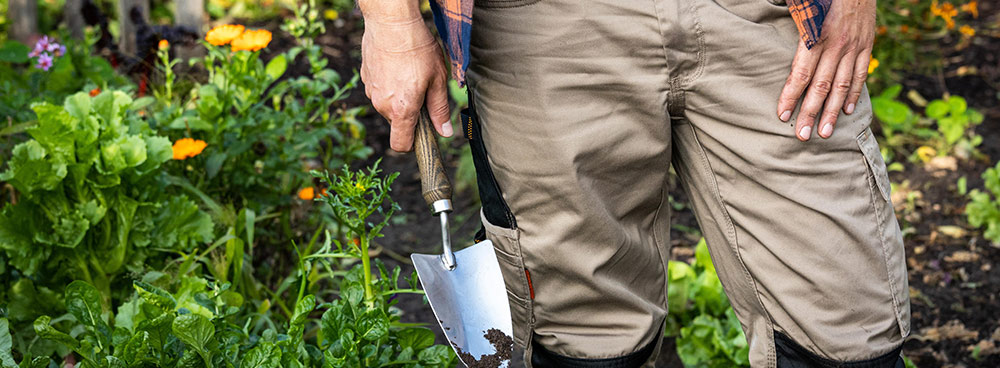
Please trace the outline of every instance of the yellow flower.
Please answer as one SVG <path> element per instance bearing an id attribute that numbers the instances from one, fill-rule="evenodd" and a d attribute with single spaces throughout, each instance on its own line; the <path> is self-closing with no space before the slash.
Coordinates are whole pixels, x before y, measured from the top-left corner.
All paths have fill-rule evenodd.
<path id="1" fill-rule="evenodd" d="M 977 0 L 973 0 L 968 3 L 961 6 L 961 9 L 973 15 L 974 18 L 978 18 L 978 4 Z"/>
<path id="2" fill-rule="evenodd" d="M 964 25 L 959 28 L 959 32 L 965 35 L 970 37 L 975 35 L 976 31 L 971 27 L 967 25 Z"/>
<path id="3" fill-rule="evenodd" d="M 241 25 L 230 25 L 220 25 L 213 28 L 206 34 L 205 39 L 206 41 L 215 46 L 220 46 L 228 44 L 243 33 L 245 28 Z"/>
<path id="4" fill-rule="evenodd" d="M 363 185 L 359 182 L 358 181 L 355 185 L 356 188 L 363 191 L 364 189 L 365 191 L 365 186 Z"/>
<path id="5" fill-rule="evenodd" d="M 311 200 L 315 198 L 315 188 L 313 187 L 306 187 L 301 189 L 300 189 L 297 194 L 299 199 L 304 200 Z"/>
<path id="6" fill-rule="evenodd" d="M 207 145 L 207 143 L 203 141 L 190 138 L 183 138 L 176 141 L 172 146 L 173 156 L 174 160 L 182 160 L 196 156 L 202 152 Z"/>
<path id="7" fill-rule="evenodd" d="M 324 17 L 329 20 L 334 20 L 338 18 L 339 16 L 339 12 L 335 10 L 331 9 L 329 9 L 324 11 Z"/>
<path id="8" fill-rule="evenodd" d="M 868 68 L 868 72 L 869 74 L 873 73 L 875 69 L 879 66 L 879 60 L 872 57 L 869 64 Z"/>
<path id="9" fill-rule="evenodd" d="M 239 51 L 243 50 L 252 51 L 257 51 L 266 47 L 272 39 L 272 33 L 266 30 L 248 30 L 232 41 L 231 48 L 232 46 L 232 51 Z"/>
<path id="10" fill-rule="evenodd" d="M 947 29 L 953 29 L 955 25 L 953 18 L 958 15 L 958 11 L 951 2 L 946 2 L 939 6 L 937 0 L 933 0 L 931 6 L 930 10 L 932 14 L 940 17 L 945 20 Z"/>
<path id="11" fill-rule="evenodd" d="M 925 163 L 929 162 L 932 159 L 937 155 L 937 151 L 933 148 L 928 146 L 921 146 L 916 150 L 916 154 L 921 161 Z"/>
<path id="12" fill-rule="evenodd" d="M 158 44 L 158 48 L 161 50 L 164 50 L 169 48 L 169 41 L 165 39 L 161 39 Z"/>

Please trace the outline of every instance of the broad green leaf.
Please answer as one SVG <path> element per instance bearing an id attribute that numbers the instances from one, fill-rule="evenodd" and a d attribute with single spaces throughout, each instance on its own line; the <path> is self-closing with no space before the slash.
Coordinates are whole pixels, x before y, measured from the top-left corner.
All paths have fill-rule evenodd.
<path id="1" fill-rule="evenodd" d="M 281 351 L 279 347 L 273 343 L 261 342 L 260 344 L 249 351 L 243 356 L 239 368 L 279 368 L 281 361 Z"/>
<path id="2" fill-rule="evenodd" d="M 46 103 L 32 105 L 32 109 L 38 117 L 39 121 L 38 125 L 27 130 L 27 132 L 52 154 L 56 154 L 60 155 L 69 162 L 74 162 L 74 143 L 75 131 L 77 127 L 77 120 L 72 116 L 61 106 L 53 105 Z"/>
<path id="3" fill-rule="evenodd" d="M 897 84 L 892 86 L 891 86 L 886 89 L 881 93 L 879 97 L 889 99 L 893 99 L 897 98 L 900 93 L 902 89 L 902 85 Z"/>
<path id="4" fill-rule="evenodd" d="M 167 128 L 171 129 L 182 130 L 203 131 L 212 130 L 213 126 L 209 123 L 197 117 L 189 116 L 182 116 L 177 118 L 167 125 Z"/>
<path id="5" fill-rule="evenodd" d="M 949 104 L 942 100 L 935 100 L 930 102 L 927 106 L 925 110 L 925 114 L 929 117 L 936 119 L 942 118 L 948 115 L 950 110 Z"/>
<path id="6" fill-rule="evenodd" d="M 967 102 L 963 97 L 959 96 L 951 96 L 948 100 L 949 109 L 952 115 L 961 115 L 965 113 L 967 109 Z"/>
<path id="7" fill-rule="evenodd" d="M 397 334 L 397 343 L 401 349 L 411 348 L 415 351 L 419 351 L 433 345 L 435 338 L 434 333 L 430 329 L 417 327 L 401 329 Z"/>
<path id="8" fill-rule="evenodd" d="M 25 358 L 18 367 L 21 368 L 46 368 L 54 364 L 49 357 L 41 356 L 36 356 L 29 361 Z"/>
<path id="9" fill-rule="evenodd" d="M 30 195 L 39 190 L 54 190 L 67 175 L 67 167 L 65 161 L 60 157 L 51 155 L 38 141 L 30 140 L 19 144 L 12 150 L 12 157 L 8 163 L 8 170 L 0 175 L 0 180 L 6 181 L 10 183 L 21 192 Z"/>
<path id="10" fill-rule="evenodd" d="M 265 68 L 265 71 L 271 81 L 279 79 L 285 72 L 287 68 L 288 63 L 285 54 L 279 54 L 268 62 Z"/>
<path id="11" fill-rule="evenodd" d="M 135 333 L 135 328 L 141 318 L 139 311 L 139 298 L 134 298 L 126 302 L 119 305 L 114 317 L 114 326 L 117 328 L 123 328 L 127 330 L 131 333 Z"/>
<path id="12" fill-rule="evenodd" d="M 695 251 L 697 267 L 701 267 L 710 272 L 715 273 L 715 267 L 711 259 L 709 250 L 706 241 L 703 237 L 696 246 L 696 251 Z"/>
<path id="13" fill-rule="evenodd" d="M 193 349 L 203 354 L 207 352 L 207 348 L 215 333 L 215 327 L 209 319 L 203 316 L 195 314 L 185 314 L 177 317 L 173 321 L 171 329 L 177 338 Z"/>
<path id="14" fill-rule="evenodd" d="M 159 210 L 154 219 L 155 226 L 152 236 L 159 242 L 158 247 L 171 249 L 177 247 L 182 247 L 187 245 L 211 242 L 214 236 L 214 225 L 209 215 L 199 209 L 197 205 L 185 196 L 181 195 L 171 197 Z"/>
<path id="15" fill-rule="evenodd" d="M 388 333 L 389 325 L 388 316 L 386 316 L 384 311 L 376 309 L 370 309 L 363 314 L 359 319 L 357 325 L 358 331 L 362 338 L 369 341 L 377 341 L 384 337 Z"/>
<path id="16" fill-rule="evenodd" d="M 29 61 L 28 55 L 31 51 L 30 47 L 13 40 L 6 40 L 0 48 L 0 62 L 15 63 L 25 63 Z"/>
<path id="17" fill-rule="evenodd" d="M 49 316 L 42 316 L 37 318 L 34 322 L 33 328 L 38 336 L 61 344 L 71 349 L 76 350 L 80 345 L 79 341 L 78 341 L 69 335 L 57 330 L 50 325 L 51 319 Z"/>
<path id="18" fill-rule="evenodd" d="M 140 281 L 134 281 L 133 285 L 142 301 L 158 308 L 164 312 L 173 311 L 176 306 L 176 300 L 167 292 L 148 283 Z"/>
<path id="19" fill-rule="evenodd" d="M 889 99 L 879 98 L 873 98 L 872 101 L 873 110 L 877 118 L 884 123 L 888 124 L 895 129 L 907 122 L 908 119 L 912 113 L 909 107 L 901 102 Z"/>
<path id="20" fill-rule="evenodd" d="M 89 326 L 94 327 L 105 323 L 102 317 L 101 296 L 99 291 L 95 287 L 84 281 L 77 280 L 70 283 L 65 290 L 66 307 L 68 312 L 72 314 L 79 322 Z"/>
<path id="21" fill-rule="evenodd" d="M 12 351 L 13 341 L 10 333 L 8 321 L 6 318 L 0 317 L 0 366 L 5 367 L 16 367 L 16 364 L 13 358 Z"/>
<path id="22" fill-rule="evenodd" d="M 146 136 L 144 140 L 146 148 L 147 159 L 140 165 L 136 167 L 137 173 L 141 175 L 152 172 L 160 167 L 164 163 L 172 159 L 172 144 L 168 138 L 160 136 Z"/>
<path id="23" fill-rule="evenodd" d="M 132 102 L 129 109 L 135 111 L 141 110 L 146 107 L 152 105 L 157 100 L 153 97 L 149 96 L 145 96 L 137 99 Z"/>
<path id="24" fill-rule="evenodd" d="M 227 153 L 224 151 L 220 151 L 214 153 L 208 157 L 205 164 L 205 168 L 208 178 L 214 178 L 219 172 L 227 158 Z"/>
<path id="25" fill-rule="evenodd" d="M 87 119 L 91 111 L 91 98 L 88 93 L 81 92 L 69 96 L 65 99 L 64 106 L 69 115 L 78 120 L 83 120 Z"/>

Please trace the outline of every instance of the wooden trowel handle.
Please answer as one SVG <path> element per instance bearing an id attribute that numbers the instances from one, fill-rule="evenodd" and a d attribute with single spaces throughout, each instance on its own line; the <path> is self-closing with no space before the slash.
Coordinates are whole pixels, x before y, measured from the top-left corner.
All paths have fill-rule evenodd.
<path id="1" fill-rule="evenodd" d="M 446 174 L 434 130 L 427 109 L 422 108 L 415 132 L 415 150 L 421 178 L 422 195 L 428 205 L 432 206 L 436 201 L 445 199 L 450 201 L 452 197 L 452 186 Z"/>

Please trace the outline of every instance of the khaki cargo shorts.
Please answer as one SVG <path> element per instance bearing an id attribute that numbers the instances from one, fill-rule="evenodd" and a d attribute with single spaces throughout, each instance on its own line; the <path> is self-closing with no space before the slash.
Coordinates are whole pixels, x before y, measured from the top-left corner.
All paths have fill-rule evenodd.
<path id="1" fill-rule="evenodd" d="M 476 0 L 469 74 L 471 105 L 464 125 L 476 158 L 486 235 L 494 242 L 506 283 L 517 344 L 528 348 L 527 365 L 548 359 L 566 366 L 623 366 L 654 359 L 667 311 L 667 261 L 670 253 L 668 187 L 671 163 L 688 195 L 727 294 L 747 336 L 753 367 L 834 365 L 847 362 L 857 366 L 891 366 L 898 363 L 899 349 L 911 326 L 902 236 L 892 210 L 886 167 L 870 128 L 872 112 L 866 89 L 853 115 L 841 115 L 832 138 L 798 142 L 791 125 L 776 118 L 776 102 L 790 68 L 799 35 L 782 0 Z"/>

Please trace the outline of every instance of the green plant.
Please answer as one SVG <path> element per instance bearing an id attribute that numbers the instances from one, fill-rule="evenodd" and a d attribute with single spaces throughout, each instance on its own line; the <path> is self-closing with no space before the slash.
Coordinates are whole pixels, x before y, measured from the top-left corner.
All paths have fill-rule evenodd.
<path id="1" fill-rule="evenodd" d="M 38 117 L 37 125 L 27 130 L 32 139 L 16 145 L 6 171 L 0 174 L 0 179 L 12 185 L 19 195 L 15 203 L 5 206 L 0 214 L 0 245 L 10 266 L 17 270 L 22 280 L 33 278 L 38 286 L 52 287 L 57 293 L 68 280 L 82 279 L 98 286 L 104 299 L 110 300 L 112 276 L 125 271 L 139 272 L 146 267 L 151 255 L 170 250 L 182 250 L 213 239 L 213 222 L 186 196 L 167 194 L 167 184 L 160 179 L 161 167 L 172 158 L 170 141 L 151 132 L 144 122 L 128 112 L 133 100 L 120 91 L 105 91 L 94 98 L 83 92 L 68 97 L 63 105 L 40 103 L 31 106 Z M 30 285 L 16 286 L 19 281 L 16 277 L 3 286 L 15 285 L 8 294 L 12 303 L 32 303 L 36 299 L 19 291 L 36 290 Z M 33 316 L 14 316 L 16 321 Z"/>
<path id="2" fill-rule="evenodd" d="M 696 247 L 695 258 L 691 265 L 677 261 L 670 261 L 668 265 L 668 294 L 669 312 L 666 324 L 666 336 L 677 336 L 677 353 L 686 366 L 726 367 L 741 366 L 749 366 L 749 347 L 739 322 L 734 313 L 724 292 L 714 266 L 711 261 L 706 243 L 703 238 Z"/>
<path id="3" fill-rule="evenodd" d="M 434 345 L 434 333 L 427 328 L 400 322 L 394 295 L 402 293 L 419 293 L 415 274 L 402 281 L 398 266 L 390 272 L 378 261 L 374 275 L 367 259 L 345 271 L 334 271 L 336 260 L 358 261 L 358 256 L 365 256 L 362 239 L 379 237 L 386 220 L 374 226 L 365 221 L 369 215 L 380 213 L 388 220 L 395 206 L 386 194 L 395 174 L 379 179 L 377 167 L 367 171 L 355 173 L 345 170 L 334 177 L 322 176 L 330 181 L 330 202 L 349 223 L 348 237 L 360 240 L 347 246 L 327 233 L 324 243 L 313 253 L 301 252 L 292 281 L 300 287 L 288 291 L 294 307 L 288 313 L 287 324 L 260 324 L 260 320 L 269 320 L 267 302 L 253 308 L 230 284 L 199 275 L 197 264 L 212 265 L 205 257 L 185 258 L 172 274 L 154 271 L 133 282 L 134 294 L 129 300 L 112 308 L 102 300 L 96 288 L 81 280 L 67 286 L 63 295 L 68 317 L 41 316 L 33 324 L 38 336 L 59 346 L 58 356 L 66 356 L 71 351 L 78 356 L 83 367 L 157 366 L 162 367 L 388 367 L 453 367 L 458 360 L 448 345 Z M 0 367 L 15 367 L 10 339 L 4 336 L 6 319 L 0 319 Z M 22 366 L 48 366 L 52 357 L 26 354 L 21 350 Z M 330 302 L 321 302 L 327 296 L 313 293 L 323 280 L 334 280 L 339 292 L 329 294 Z M 325 309 L 319 319 L 316 309 Z"/>
<path id="4" fill-rule="evenodd" d="M 965 211 L 968 221 L 972 226 L 984 229 L 983 237 L 996 244 L 1000 244 L 1000 161 L 994 167 L 986 170 L 982 175 L 984 181 L 985 191 L 974 189 L 967 194 L 970 201 L 966 206 Z"/>
<path id="5" fill-rule="evenodd" d="M 927 104 L 925 109 L 926 117 L 922 116 L 898 99 L 902 89 L 902 85 L 894 85 L 871 99 L 874 113 L 881 123 L 884 139 L 883 149 L 890 160 L 899 153 L 913 162 L 927 162 L 935 156 L 953 155 L 965 159 L 978 155 L 976 148 L 982 141 L 982 137 L 974 133 L 973 127 L 983 121 L 983 115 L 977 111 L 968 107 L 965 99 L 959 96 L 946 96 L 942 99 L 934 100 Z"/>

